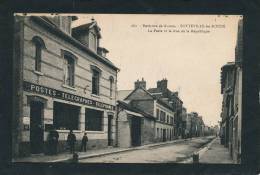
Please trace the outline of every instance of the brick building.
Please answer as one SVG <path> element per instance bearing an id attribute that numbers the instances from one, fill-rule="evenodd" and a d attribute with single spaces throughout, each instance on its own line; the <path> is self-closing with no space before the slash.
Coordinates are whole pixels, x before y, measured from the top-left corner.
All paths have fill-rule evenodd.
<path id="1" fill-rule="evenodd" d="M 58 152 L 66 150 L 66 141 L 69 130 L 73 130 L 77 139 L 76 150 L 84 133 L 87 132 L 89 140 L 88 149 L 95 149 L 105 147 L 114 144 L 115 134 L 115 114 L 117 79 L 118 68 L 110 61 L 106 58 L 107 50 L 99 45 L 101 37 L 100 29 L 96 21 L 94 20 L 87 24 L 72 28 L 71 24 L 78 17 L 70 16 L 57 16 L 53 17 L 41 16 L 33 16 L 23 17 L 15 16 L 14 45 L 14 66 L 15 84 L 14 89 L 16 93 L 14 97 L 14 105 L 15 113 L 13 117 L 13 150 L 14 156 L 19 156 L 46 152 L 46 143 L 48 132 L 51 128 L 55 128 L 59 134 Z"/>

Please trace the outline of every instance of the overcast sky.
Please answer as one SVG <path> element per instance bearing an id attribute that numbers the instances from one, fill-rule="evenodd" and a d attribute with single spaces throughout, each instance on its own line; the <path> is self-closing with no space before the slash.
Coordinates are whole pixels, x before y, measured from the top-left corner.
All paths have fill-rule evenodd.
<path id="1" fill-rule="evenodd" d="M 78 25 L 90 22 L 92 17 L 96 20 L 101 29 L 101 47 L 105 47 L 110 51 L 107 57 L 121 70 L 118 75 L 118 89 L 123 90 L 134 89 L 134 81 L 143 77 L 147 83 L 148 88 L 156 87 L 156 82 L 164 78 L 168 78 L 168 88 L 174 91 L 178 90 L 181 98 L 188 112 L 195 111 L 202 115 L 204 122 L 208 125 L 216 124 L 220 119 L 222 96 L 220 93 L 220 74 L 221 66 L 230 61 L 234 61 L 235 48 L 237 33 L 237 23 L 240 16 L 192 15 L 111 15 L 90 14 L 86 15 L 80 15 L 78 20 L 74 22 L 73 27 Z M 180 29 L 178 26 L 187 24 L 214 25 L 225 25 L 225 28 L 213 28 L 207 29 L 203 28 L 205 30 L 210 30 L 210 33 L 200 33 L 148 32 L 148 28 L 142 25 L 170 25 L 176 28 L 170 27 L 166 29 Z M 137 26 L 133 28 L 133 24 Z M 198 30 L 202 28 L 194 28 Z M 150 27 L 150 30 L 155 29 Z M 191 29 L 187 27 L 184 29 Z"/>

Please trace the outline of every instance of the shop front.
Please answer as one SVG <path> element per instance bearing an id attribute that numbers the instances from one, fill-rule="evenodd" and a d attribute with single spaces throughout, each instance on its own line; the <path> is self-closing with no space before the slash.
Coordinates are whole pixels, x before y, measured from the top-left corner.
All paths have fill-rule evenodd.
<path id="1" fill-rule="evenodd" d="M 23 129 L 21 135 L 21 143 L 20 152 L 25 155 L 45 153 L 48 152 L 47 140 L 50 130 L 54 129 L 59 132 L 58 148 L 58 152 L 66 151 L 68 146 L 66 142 L 69 131 L 72 130 L 76 136 L 76 151 L 80 151 L 81 140 L 84 134 L 87 133 L 89 140 L 87 147 L 90 149 L 96 149 L 109 146 L 113 146 L 115 128 L 114 115 L 115 107 L 112 105 L 104 103 L 98 101 L 62 91 L 28 82 L 24 82 L 24 95 L 23 118 L 22 123 Z"/>

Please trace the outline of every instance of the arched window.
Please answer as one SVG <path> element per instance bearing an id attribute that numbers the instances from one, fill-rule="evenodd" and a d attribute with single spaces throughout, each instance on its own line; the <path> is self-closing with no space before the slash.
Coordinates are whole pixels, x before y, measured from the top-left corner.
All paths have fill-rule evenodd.
<path id="1" fill-rule="evenodd" d="M 34 42 L 35 48 L 35 70 L 40 72 L 41 70 L 42 53 L 42 49 L 46 48 L 45 45 L 44 41 L 39 37 L 38 36 L 34 36 L 32 39 L 33 44 Z"/>
<path id="2" fill-rule="evenodd" d="M 97 95 L 99 95 L 99 91 L 100 87 L 99 89 L 100 83 L 99 83 L 100 81 L 101 71 L 97 66 L 91 65 L 92 75 L 92 94 Z"/>
<path id="3" fill-rule="evenodd" d="M 113 93 L 113 87 L 114 79 L 111 75 L 109 78 L 110 84 L 110 97 L 112 97 Z"/>

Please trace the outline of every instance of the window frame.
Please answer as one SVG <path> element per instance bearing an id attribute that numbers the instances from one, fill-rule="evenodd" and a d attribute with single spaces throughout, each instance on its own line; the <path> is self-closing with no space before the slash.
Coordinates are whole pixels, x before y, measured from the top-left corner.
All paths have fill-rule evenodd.
<path id="1" fill-rule="evenodd" d="M 32 41 L 35 47 L 35 57 L 34 55 L 35 63 L 34 61 L 35 65 L 34 70 L 38 72 L 41 72 L 41 68 L 42 56 L 42 50 L 45 49 L 46 49 L 45 43 L 44 42 L 42 38 L 38 36 L 34 36 L 32 39 Z"/>
<path id="2" fill-rule="evenodd" d="M 62 57 L 64 62 L 63 63 L 64 69 L 63 67 L 64 73 L 64 84 L 67 86 L 73 87 L 74 89 L 75 85 L 75 70 L 76 66 L 77 58 L 75 55 L 70 52 L 65 50 L 61 50 L 62 52 Z M 67 60 L 67 63 L 65 63 L 65 60 Z M 69 79 L 69 82 L 66 81 Z M 68 72 L 68 76 L 67 74 Z"/>
<path id="3" fill-rule="evenodd" d="M 93 31 L 89 31 L 89 45 L 93 44 L 93 50 L 96 52 L 97 52 L 98 42 L 97 44 L 98 41 L 97 36 Z M 93 35 L 93 42 L 95 43 L 91 43 L 91 38 Z M 90 48 L 91 49 L 92 51 L 92 48 Z"/>
<path id="4" fill-rule="evenodd" d="M 100 70 L 97 66 L 91 65 L 92 78 L 91 81 L 92 79 L 91 84 L 92 82 L 91 90 L 91 94 L 98 96 L 100 95 L 100 79 L 102 75 L 102 73 L 101 68 Z M 97 77 L 93 75 L 96 73 L 98 73 L 96 84 L 96 86 L 94 87 L 98 88 L 94 91 L 93 77 L 94 78 L 95 78 Z M 95 92 L 96 90 L 96 94 Z"/>
<path id="5" fill-rule="evenodd" d="M 109 86 L 110 91 L 110 95 L 109 95 L 111 99 L 113 96 L 113 88 L 114 80 L 113 76 L 110 76 L 109 78 L 110 88 Z"/>
<path id="6" fill-rule="evenodd" d="M 96 132 L 104 132 L 104 118 L 105 120 L 104 115 L 104 111 L 92 109 L 93 108 L 85 108 L 85 131 Z M 93 122 L 98 122 L 96 121 L 100 122 L 98 124 L 99 124 L 98 129 L 93 129 Z M 93 113 L 100 114 L 102 115 L 99 116 L 94 116 Z M 95 125 L 97 126 L 97 124 Z"/>

